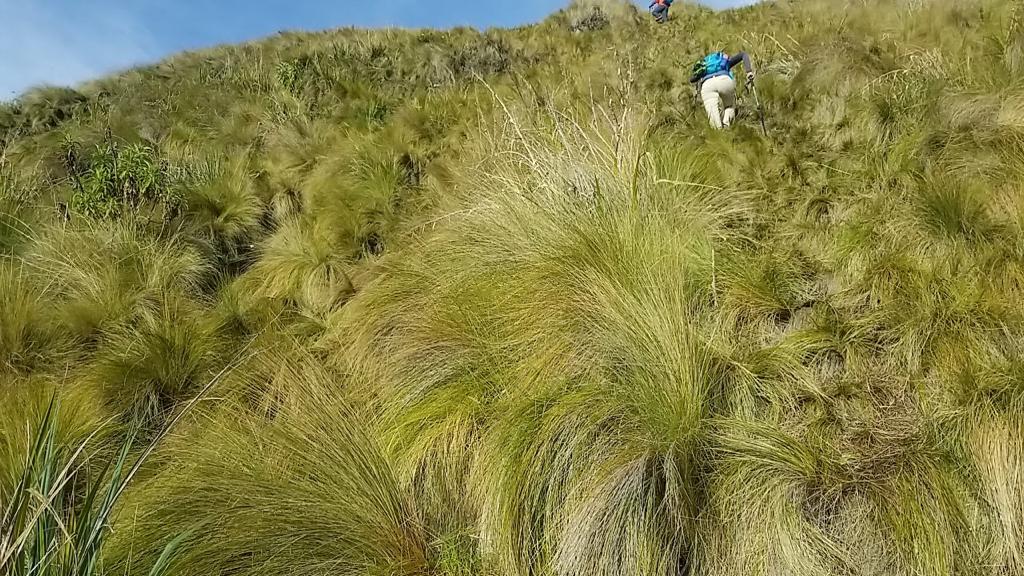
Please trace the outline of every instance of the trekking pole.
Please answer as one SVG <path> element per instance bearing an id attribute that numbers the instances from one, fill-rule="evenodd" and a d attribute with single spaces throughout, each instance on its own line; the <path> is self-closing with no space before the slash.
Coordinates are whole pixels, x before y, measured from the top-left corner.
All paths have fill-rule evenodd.
<path id="1" fill-rule="evenodd" d="M 698 83 L 693 85 L 693 92 L 691 100 L 692 109 L 694 114 L 699 114 L 702 107 L 701 94 L 701 89 L 702 83 Z"/>
<path id="2" fill-rule="evenodd" d="M 757 90 L 755 82 L 752 79 L 749 83 L 750 88 L 751 88 L 754 95 L 756 105 L 758 110 L 760 122 L 762 127 L 763 132 L 765 137 L 768 137 L 768 132 L 766 127 L 766 123 L 764 111 Z"/>

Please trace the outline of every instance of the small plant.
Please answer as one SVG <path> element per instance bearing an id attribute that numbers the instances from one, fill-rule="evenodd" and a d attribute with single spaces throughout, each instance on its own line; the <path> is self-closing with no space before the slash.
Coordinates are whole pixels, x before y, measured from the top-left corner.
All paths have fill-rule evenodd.
<path id="1" fill-rule="evenodd" d="M 366 121 L 368 126 L 376 126 L 383 125 L 390 111 L 390 107 L 388 103 L 380 100 L 373 100 L 368 104 L 366 112 Z"/>
<path id="2" fill-rule="evenodd" d="M 71 200 L 71 209 L 77 213 L 93 219 L 113 219 L 128 215 L 136 215 L 145 208 L 162 209 L 166 215 L 175 215 L 182 204 L 182 199 L 176 188 L 170 185 L 169 168 L 166 162 L 158 158 L 156 152 L 149 146 L 137 143 L 122 145 L 108 136 L 106 143 L 96 146 L 88 157 L 83 157 L 76 142 L 69 140 L 65 142 L 64 163 L 71 177 L 74 190 Z"/>
<path id="3" fill-rule="evenodd" d="M 291 61 L 282 61 L 277 66 L 275 70 L 275 74 L 278 84 L 288 92 L 295 92 L 297 88 L 300 74 L 299 69 L 295 62 Z"/>
<path id="4" fill-rule="evenodd" d="M 60 405 L 55 396 L 39 424 L 21 476 L 12 493 L 6 496 L 0 524 L 0 572 L 8 576 L 91 576 L 103 573 L 100 551 L 109 532 L 113 510 L 153 446 L 129 466 L 129 456 L 134 444 L 131 433 L 113 458 L 102 465 L 98 472 L 92 468 L 90 451 L 95 434 L 76 447 L 61 445 L 57 438 L 57 421 Z M 150 576 L 164 575 L 176 550 L 189 534 L 185 533 L 175 538 L 168 544 L 149 572 Z M 76 487 L 84 478 L 87 483 L 84 492 Z"/>

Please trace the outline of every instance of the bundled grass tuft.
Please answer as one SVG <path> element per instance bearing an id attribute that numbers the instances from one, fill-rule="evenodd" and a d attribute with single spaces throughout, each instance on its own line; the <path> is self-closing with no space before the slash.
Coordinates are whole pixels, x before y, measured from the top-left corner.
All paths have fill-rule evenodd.
<path id="1" fill-rule="evenodd" d="M 172 440 L 159 471 L 130 496 L 122 514 L 133 530 L 121 534 L 110 554 L 128 569 L 139 570 L 160 556 L 167 528 L 189 533 L 176 556 L 175 574 L 203 574 L 227 572 L 242 574 L 288 573 L 297 574 L 420 574 L 427 568 L 427 545 L 411 498 L 398 484 L 380 448 L 367 432 L 359 414 L 331 391 L 335 385 L 322 371 L 292 359 L 279 358 L 278 362 L 292 385 L 292 402 L 280 406 L 271 417 L 258 413 L 224 420 L 218 413 L 243 414 L 230 404 L 217 406 Z M 217 435 L 208 435 L 210 422 L 217 422 Z"/>
<path id="2" fill-rule="evenodd" d="M 206 310 L 195 310 L 185 303 L 170 301 L 158 310 L 145 310 L 135 320 L 133 325 L 105 335 L 104 342 L 97 352 L 90 377 L 115 409 L 137 424 L 160 425 L 175 405 L 193 396 L 217 369 L 222 353 L 216 330 L 217 326 L 201 317 Z"/>

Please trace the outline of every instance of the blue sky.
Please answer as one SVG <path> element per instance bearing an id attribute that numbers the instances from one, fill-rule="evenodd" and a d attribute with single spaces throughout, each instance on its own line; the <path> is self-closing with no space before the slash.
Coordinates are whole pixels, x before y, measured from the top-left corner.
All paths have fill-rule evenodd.
<path id="1" fill-rule="evenodd" d="M 509 26 L 536 21 L 567 4 L 566 0 L 235 0 L 0 0 L 0 100 L 10 99 L 35 84 L 70 85 L 137 64 L 152 62 L 179 51 L 258 38 L 287 29 L 316 30 L 344 26 L 375 27 L 393 26 L 416 27 L 448 27 L 465 24 L 478 27 Z M 745 4 L 750 0 L 705 0 L 708 5 L 723 7 Z"/>

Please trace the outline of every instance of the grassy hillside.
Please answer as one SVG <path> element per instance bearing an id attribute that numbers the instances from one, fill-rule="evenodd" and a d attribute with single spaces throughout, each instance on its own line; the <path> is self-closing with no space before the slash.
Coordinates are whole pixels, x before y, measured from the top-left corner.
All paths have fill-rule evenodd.
<path id="1" fill-rule="evenodd" d="M 626 4 L 580 2 L 534 26 L 510 30 L 360 31 L 294 34 L 182 56 L 73 89 L 36 89 L 0 110 L 0 573 L 16 575 L 686 575 L 1010 576 L 1024 572 L 1024 3 L 1004 0 L 781 0 L 721 13 L 677 2 L 671 23 L 660 27 Z M 763 137 L 748 93 L 733 131 L 712 132 L 686 84 L 691 62 L 709 49 L 750 51 L 771 134 Z"/>

